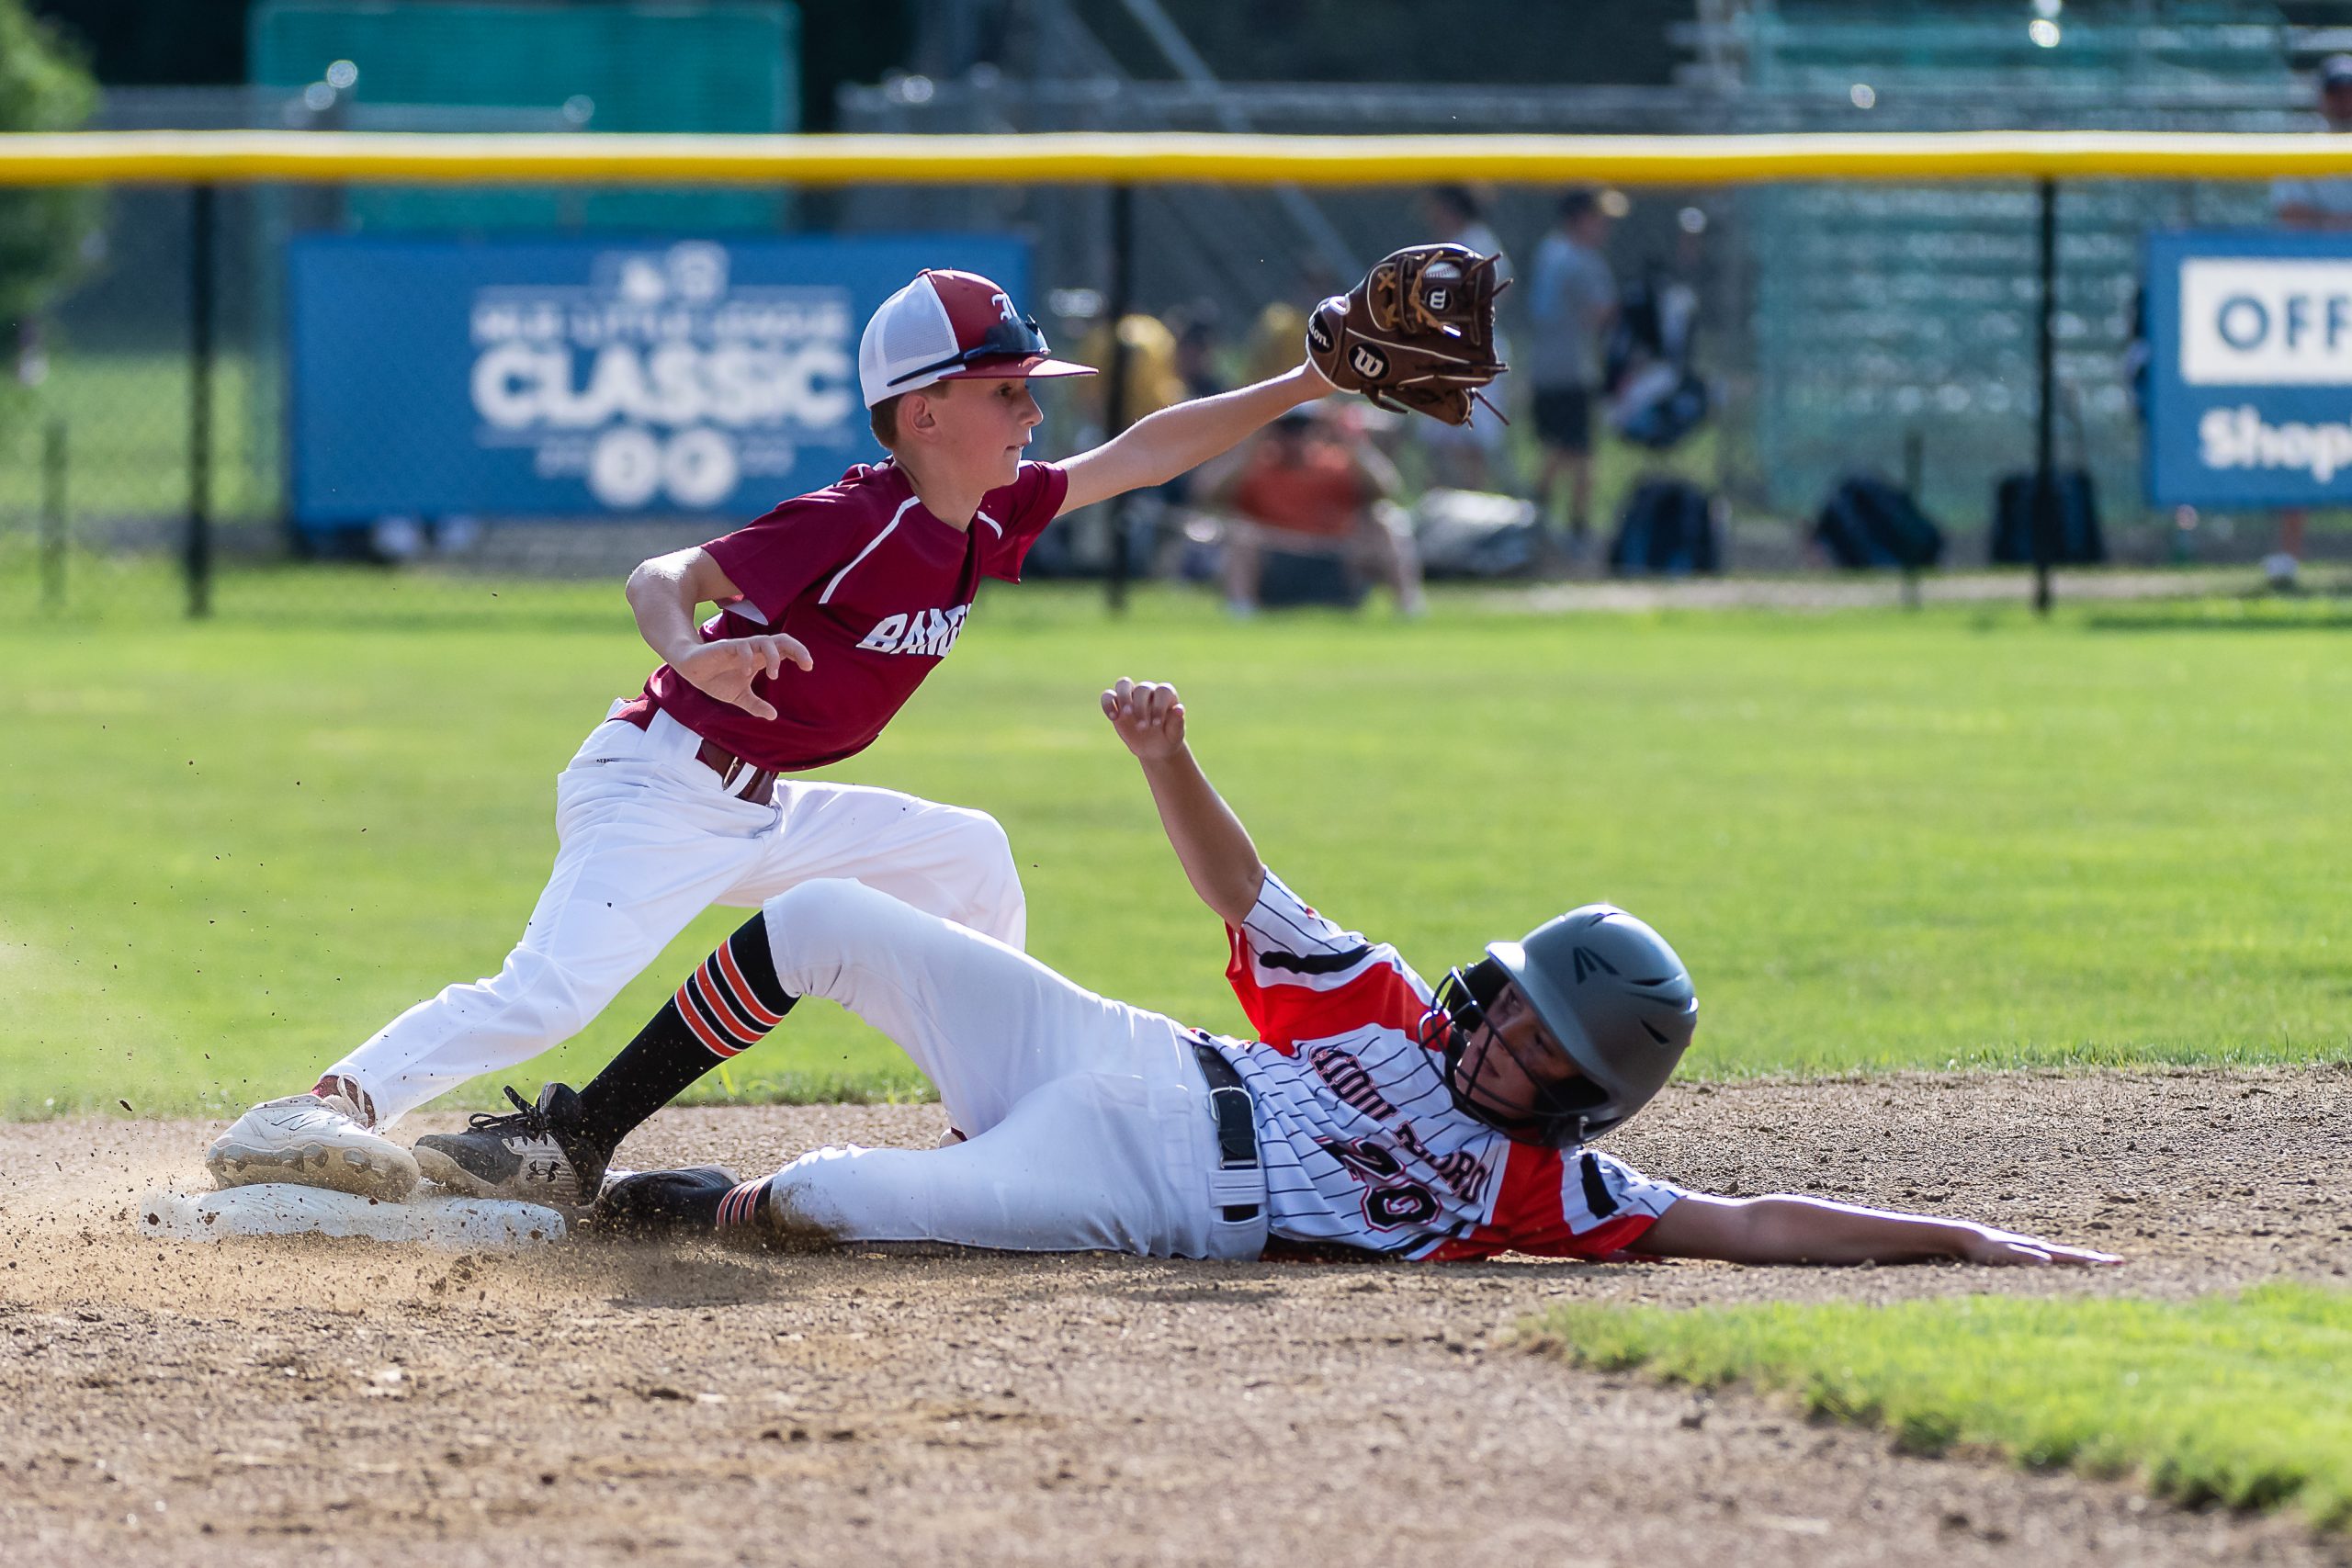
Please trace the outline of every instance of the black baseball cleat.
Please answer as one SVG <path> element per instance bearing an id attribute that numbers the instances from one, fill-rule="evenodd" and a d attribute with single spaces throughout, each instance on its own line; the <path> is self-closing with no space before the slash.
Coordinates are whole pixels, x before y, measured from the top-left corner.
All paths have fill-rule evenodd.
<path id="1" fill-rule="evenodd" d="M 627 1235 L 650 1235 L 682 1230 L 711 1232 L 718 1228 L 722 1203 L 740 1184 L 732 1172 L 720 1168 L 706 1166 L 626 1175 L 608 1183 L 596 1201 L 591 1218 L 596 1228 Z"/>
<path id="2" fill-rule="evenodd" d="M 514 1113 L 476 1113 L 465 1133 L 429 1134 L 417 1140 L 414 1150 L 419 1174 L 446 1187 L 476 1197 L 511 1199 L 576 1207 L 592 1203 L 602 1184 L 610 1156 L 584 1132 L 577 1092 L 560 1083 L 548 1083 L 535 1106 L 526 1101 L 510 1087 L 504 1092 L 517 1109 Z"/>

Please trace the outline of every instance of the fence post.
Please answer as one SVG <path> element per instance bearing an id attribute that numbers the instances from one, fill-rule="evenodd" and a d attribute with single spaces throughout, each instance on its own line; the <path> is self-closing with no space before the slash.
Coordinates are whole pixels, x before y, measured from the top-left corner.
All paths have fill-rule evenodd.
<path id="1" fill-rule="evenodd" d="M 2055 409 L 2054 380 L 2054 321 L 2056 303 L 2056 181 L 2047 176 L 2040 180 L 2040 294 L 2037 333 L 2039 380 L 2036 430 L 2036 460 L 2031 513 L 2032 558 L 2035 574 L 2034 608 L 2046 615 L 2052 605 L 2051 567 L 2058 527 L 2056 478 L 2053 466 Z"/>
<path id="2" fill-rule="evenodd" d="M 1111 192 L 1111 274 L 1107 310 L 1110 330 L 1109 363 L 1103 369 L 1109 379 L 1105 398 L 1104 439 L 1117 436 L 1127 424 L 1128 351 L 1122 328 L 1132 305 L 1134 231 L 1133 186 L 1123 183 L 1114 186 Z M 1110 501 L 1111 547 L 1106 580 L 1107 606 L 1114 614 L 1125 611 L 1131 562 L 1129 558 L 1128 498 L 1123 495 Z"/>
<path id="3" fill-rule="evenodd" d="M 1906 429 L 1903 443 L 1903 489 L 1916 504 L 1923 494 L 1924 445 L 1921 431 L 1916 425 Z M 1922 607 L 1921 568 L 1906 564 L 1903 570 L 1902 603 L 1905 609 L 1916 611 Z"/>
<path id="4" fill-rule="evenodd" d="M 188 491 L 185 557 L 188 616 L 206 617 L 210 612 L 212 565 L 210 457 L 213 323 L 216 288 L 214 261 L 215 188 L 208 183 L 192 187 L 189 236 L 190 381 L 187 472 Z"/>
<path id="5" fill-rule="evenodd" d="M 51 418 L 44 427 L 42 442 L 41 526 L 40 555 L 44 605 L 52 611 L 64 608 L 66 588 L 67 507 L 67 432 L 62 418 Z"/>

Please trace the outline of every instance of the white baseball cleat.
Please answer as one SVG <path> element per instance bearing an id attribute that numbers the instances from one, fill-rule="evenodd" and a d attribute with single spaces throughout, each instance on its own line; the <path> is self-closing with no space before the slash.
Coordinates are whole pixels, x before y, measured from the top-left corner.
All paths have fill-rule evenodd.
<path id="1" fill-rule="evenodd" d="M 322 1098 L 308 1092 L 261 1103 L 243 1113 L 209 1149 L 205 1163 L 220 1188 L 275 1182 L 326 1188 L 388 1201 L 405 1201 L 419 1180 L 418 1166 L 410 1152 L 360 1123 L 350 1102 L 339 1094 Z"/>

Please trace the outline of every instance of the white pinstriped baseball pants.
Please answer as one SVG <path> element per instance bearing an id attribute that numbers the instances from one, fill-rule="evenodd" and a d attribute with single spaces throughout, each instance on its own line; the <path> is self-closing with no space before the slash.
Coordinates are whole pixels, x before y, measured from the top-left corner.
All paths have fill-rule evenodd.
<path id="1" fill-rule="evenodd" d="M 1111 1250 L 1151 1256 L 1256 1258 L 1266 1241 L 1266 1196 L 1261 1170 L 1221 1172 L 1208 1090 L 1186 1032 L 1168 1018 L 1092 994 L 1016 949 L 851 881 L 810 881 L 765 902 L 765 921 L 780 980 L 790 993 L 834 999 L 899 1043 L 933 1081 L 966 1142 L 929 1150 L 829 1147 L 802 1155 L 772 1178 L 769 1202 L 791 1221 L 844 1241 L 926 1241 L 1018 1251 Z M 1225 1205 L 1255 1205 L 1253 1221 L 1224 1220 Z"/>
<path id="2" fill-rule="evenodd" d="M 752 907 L 812 878 L 851 878 L 1018 949 L 1025 938 L 1025 902 L 1003 829 L 988 815 L 878 788 L 778 780 L 773 805 L 758 806 L 725 794 L 718 775 L 695 759 L 699 737 L 659 711 L 646 728 L 610 719 L 594 728 L 557 781 L 558 857 L 521 940 L 495 976 L 448 988 L 407 1010 L 328 1071 L 355 1078 L 374 1100 L 379 1127 L 472 1077 L 514 1066 L 576 1034 L 695 917 L 713 905 Z"/>

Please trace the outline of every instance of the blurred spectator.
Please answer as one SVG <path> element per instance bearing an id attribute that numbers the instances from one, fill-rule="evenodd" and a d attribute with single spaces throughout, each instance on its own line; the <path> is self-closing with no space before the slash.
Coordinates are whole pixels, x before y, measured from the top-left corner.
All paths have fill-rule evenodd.
<path id="1" fill-rule="evenodd" d="M 1417 616 L 1424 608 L 1419 565 L 1404 513 L 1390 501 L 1399 487 L 1396 469 L 1362 434 L 1329 406 L 1309 406 L 1283 416 L 1204 479 L 1205 494 L 1228 513 L 1225 534 L 1224 579 L 1228 611 L 1243 616 L 1256 612 L 1270 552 L 1335 558 L 1348 571 L 1374 573 L 1394 591 L 1400 613 Z"/>
<path id="2" fill-rule="evenodd" d="M 1602 192 L 1580 187 L 1567 192 L 1559 202 L 1555 225 L 1537 248 L 1528 306 L 1533 333 L 1529 363 L 1536 432 L 1544 455 L 1538 498 L 1547 516 L 1562 476 L 1568 480 L 1568 549 L 1579 558 L 1589 550 L 1594 411 L 1602 383 L 1602 351 L 1617 314 L 1616 286 L 1603 252 L 1614 216 Z"/>
<path id="3" fill-rule="evenodd" d="M 2341 176 L 2281 178 L 2272 185 L 2272 206 L 2277 222 L 2289 229 L 2309 231 L 2341 231 L 2352 230 L 2352 177 Z M 2318 107 L 2330 131 L 2352 131 L 2352 55 L 2335 54 L 2324 60 L 2318 73 Z M 2263 563 L 2272 586 L 2284 589 L 2295 587 L 2305 540 L 2307 513 L 2301 507 L 2282 511 L 2278 547 Z"/>
<path id="4" fill-rule="evenodd" d="M 1215 364 L 1218 344 L 1217 317 L 1214 306 L 1205 303 L 1182 314 L 1172 321 L 1175 338 L 1175 370 L 1189 400 L 1210 396 L 1228 389 L 1229 384 Z"/>
<path id="5" fill-rule="evenodd" d="M 1279 301 L 1264 306 L 1253 322 L 1247 350 L 1247 363 L 1244 372 L 1245 381 L 1253 382 L 1279 375 L 1295 366 L 1304 353 L 1306 312 L 1295 305 Z"/>
<path id="6" fill-rule="evenodd" d="M 28 316 L 14 323 L 12 329 L 1 335 L 12 341 L 13 375 L 23 387 L 38 387 L 45 382 L 50 368 L 40 322 L 36 317 Z"/>
<path id="7" fill-rule="evenodd" d="M 1609 426 L 1627 443 L 1658 452 L 1669 451 L 1703 422 L 1711 408 L 1708 388 L 1694 367 L 1692 356 L 1698 308 L 1697 289 L 1653 257 L 1620 295 L 1601 377 L 1609 397 Z"/>
<path id="8" fill-rule="evenodd" d="M 1232 389 L 1232 384 L 1221 373 L 1216 362 L 1217 313 L 1214 303 L 1204 300 L 1187 310 L 1171 312 L 1167 319 L 1173 343 L 1171 370 L 1186 400 L 1210 397 Z M 1201 489 L 1200 470 L 1194 469 L 1177 476 L 1159 488 L 1159 495 L 1171 507 L 1188 507 Z"/>
<path id="9" fill-rule="evenodd" d="M 1433 484 L 1478 491 L 1510 488 L 1505 423 L 1492 409 L 1475 405 L 1471 423 L 1461 427 L 1422 418 L 1411 421 L 1411 428 L 1429 454 Z M 1485 220 L 1477 198 L 1468 187 L 1452 184 L 1431 186 L 1422 195 L 1421 212 L 1432 241 L 1462 244 L 1480 254 L 1502 256 L 1497 270 L 1498 280 L 1510 280 L 1513 269 L 1498 236 Z M 1498 378 L 1485 391 L 1496 407 L 1506 407 L 1508 378 Z M 1510 348 L 1498 333 L 1497 355 L 1509 362 Z"/>
<path id="10" fill-rule="evenodd" d="M 1464 245 L 1484 254 L 1499 254 L 1503 249 L 1498 234 L 1485 220 L 1480 202 L 1470 187 L 1453 183 L 1430 186 L 1421 197 L 1421 214 L 1435 241 Z M 1510 270 L 1507 259 L 1498 271 L 1498 276 L 1509 278 Z"/>
<path id="11" fill-rule="evenodd" d="M 1125 399 L 1121 412 L 1125 423 L 1130 425 L 1146 416 L 1185 400 L 1187 394 L 1178 370 L 1176 335 L 1157 317 L 1135 311 L 1120 323 L 1119 339 L 1125 351 Z M 1106 426 L 1112 347 L 1107 324 L 1098 321 L 1084 335 L 1078 352 L 1079 362 L 1102 367 L 1106 374 L 1085 380 L 1077 389 L 1087 422 L 1111 434 Z"/>
<path id="12" fill-rule="evenodd" d="M 2336 175 L 2323 177 L 2292 177 L 2277 180 L 2272 186 L 2272 204 L 2277 220 L 2287 228 L 2309 231 L 2340 231 L 2352 229 L 2352 176 Z M 2335 54 L 2324 61 L 2318 73 L 2318 107 L 2330 131 L 2352 131 L 2352 54 Z"/>

